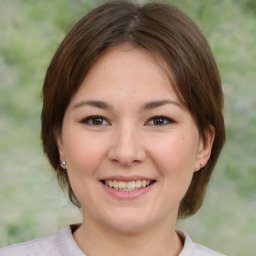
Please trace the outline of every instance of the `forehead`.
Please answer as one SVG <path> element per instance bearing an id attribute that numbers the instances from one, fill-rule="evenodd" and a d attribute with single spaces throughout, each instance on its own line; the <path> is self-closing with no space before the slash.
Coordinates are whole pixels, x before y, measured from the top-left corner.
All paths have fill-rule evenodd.
<path id="1" fill-rule="evenodd" d="M 163 61 L 159 58 L 155 58 L 148 52 L 144 48 L 134 47 L 128 44 L 123 44 L 107 50 L 98 58 L 92 66 L 82 82 L 80 87 L 75 97 L 81 96 L 82 97 L 89 95 L 93 97 L 95 95 L 103 97 L 110 94 L 117 97 L 121 97 L 120 92 L 126 92 L 130 96 L 138 96 L 142 94 L 156 97 L 163 97 L 163 95 L 168 95 L 175 99 L 176 97 L 170 77 L 165 71 Z"/>

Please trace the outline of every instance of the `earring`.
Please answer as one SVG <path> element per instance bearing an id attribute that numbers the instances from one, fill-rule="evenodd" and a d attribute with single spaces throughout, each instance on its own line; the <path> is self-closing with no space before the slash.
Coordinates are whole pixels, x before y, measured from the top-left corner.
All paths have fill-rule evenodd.
<path id="1" fill-rule="evenodd" d="M 200 167 L 199 171 L 201 171 L 204 167 L 200 162 Z"/>
<path id="2" fill-rule="evenodd" d="M 66 161 L 59 161 L 59 164 L 62 165 L 66 165 Z"/>

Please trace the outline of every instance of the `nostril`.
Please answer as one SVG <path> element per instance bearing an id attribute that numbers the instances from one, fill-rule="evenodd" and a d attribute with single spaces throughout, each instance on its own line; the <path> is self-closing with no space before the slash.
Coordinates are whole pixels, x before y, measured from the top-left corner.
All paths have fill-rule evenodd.
<path id="1" fill-rule="evenodd" d="M 123 166 L 130 166 L 133 164 L 138 163 L 142 161 L 146 158 L 146 155 L 145 150 L 141 144 L 141 141 L 136 134 L 136 131 L 132 130 L 135 128 L 125 127 L 123 127 L 119 129 L 121 129 L 113 140 L 113 143 L 109 149 L 108 154 L 109 159 L 114 162 L 117 162 Z"/>
<path id="2" fill-rule="evenodd" d="M 130 166 L 141 162 L 145 160 L 146 156 L 144 152 L 135 151 L 129 150 L 131 151 L 122 151 L 115 149 L 114 151 L 112 148 L 111 152 L 109 152 L 108 156 L 111 161 L 119 164 L 125 167 L 129 167 Z"/>

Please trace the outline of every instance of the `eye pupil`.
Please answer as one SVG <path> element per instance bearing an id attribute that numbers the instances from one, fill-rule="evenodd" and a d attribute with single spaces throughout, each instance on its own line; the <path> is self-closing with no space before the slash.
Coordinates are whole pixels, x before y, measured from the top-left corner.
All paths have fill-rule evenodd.
<path id="1" fill-rule="evenodd" d="M 162 118 L 155 118 L 154 121 L 155 126 L 156 125 L 160 125 L 164 123 L 164 119 Z"/>
<path id="2" fill-rule="evenodd" d="M 97 118 L 93 118 L 92 121 L 93 125 L 102 125 L 103 121 L 103 119 L 98 117 Z"/>

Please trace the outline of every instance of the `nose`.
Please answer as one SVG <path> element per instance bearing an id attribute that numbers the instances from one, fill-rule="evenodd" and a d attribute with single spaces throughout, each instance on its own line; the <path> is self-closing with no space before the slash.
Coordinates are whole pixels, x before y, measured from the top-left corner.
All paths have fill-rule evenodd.
<path id="1" fill-rule="evenodd" d="M 108 154 L 109 159 L 114 162 L 118 163 L 124 167 L 129 167 L 133 165 L 144 161 L 146 157 L 146 153 L 144 148 L 143 146 L 142 139 L 135 127 L 133 127 L 129 125 L 124 126 L 120 127 L 114 132 L 113 137 L 114 137 L 110 148 Z"/>

